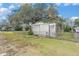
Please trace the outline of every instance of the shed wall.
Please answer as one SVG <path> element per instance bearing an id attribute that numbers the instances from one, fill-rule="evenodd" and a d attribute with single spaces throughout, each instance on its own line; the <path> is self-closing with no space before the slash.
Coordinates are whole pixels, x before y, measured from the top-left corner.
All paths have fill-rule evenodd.
<path id="1" fill-rule="evenodd" d="M 32 27 L 32 32 L 33 30 L 34 35 L 44 36 L 55 37 L 56 37 L 56 33 L 57 35 L 56 30 L 56 24 L 34 24 L 30 27 Z"/>

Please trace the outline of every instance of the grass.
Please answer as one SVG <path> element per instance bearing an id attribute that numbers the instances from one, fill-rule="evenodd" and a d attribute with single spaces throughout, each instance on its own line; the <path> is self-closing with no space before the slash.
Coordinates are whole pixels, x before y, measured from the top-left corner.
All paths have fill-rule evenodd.
<path id="1" fill-rule="evenodd" d="M 8 42 L 2 45 L 4 46 L 2 47 L 5 51 L 6 52 L 10 50 L 11 50 L 9 54 L 13 53 L 12 52 L 12 50 L 16 53 L 12 55 L 46 55 L 44 56 L 49 55 L 49 56 L 52 55 L 50 56 L 59 55 L 79 55 L 79 43 L 76 43 L 69 40 L 72 40 L 73 37 L 72 34 L 68 33 L 64 33 L 63 37 L 64 37 L 65 40 L 61 40 L 49 38 L 41 37 L 30 35 L 27 34 L 27 32 L 0 32 L 0 34 L 4 36 Z M 7 48 L 4 48 L 5 47 Z"/>
<path id="2" fill-rule="evenodd" d="M 70 41 L 74 41 L 74 33 L 69 32 L 65 32 L 64 34 L 63 32 L 63 39 L 66 40 Z"/>

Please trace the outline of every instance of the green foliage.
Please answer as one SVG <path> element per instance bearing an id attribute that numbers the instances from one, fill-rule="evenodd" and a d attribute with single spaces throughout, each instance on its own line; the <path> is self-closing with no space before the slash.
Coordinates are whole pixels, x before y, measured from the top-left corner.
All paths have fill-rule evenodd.
<path id="1" fill-rule="evenodd" d="M 15 29 L 15 31 L 22 31 L 22 27 L 18 26 L 16 26 Z"/>
<path id="2" fill-rule="evenodd" d="M 79 19 L 76 19 L 75 21 L 75 25 L 78 26 L 79 26 Z"/>
<path id="3" fill-rule="evenodd" d="M 70 32 L 72 28 L 71 27 L 66 25 L 64 28 L 65 33 L 66 32 Z"/>
<path id="4" fill-rule="evenodd" d="M 33 32 L 32 31 L 28 31 L 28 35 L 33 35 Z"/>
<path id="5" fill-rule="evenodd" d="M 21 30 L 21 29 L 17 23 L 20 23 L 23 24 L 25 23 L 29 25 L 29 23 L 35 23 L 40 21 L 49 22 L 50 23 L 50 22 L 54 22 L 59 24 L 61 23 L 61 20 L 60 17 L 58 17 L 58 12 L 56 6 L 54 4 L 44 4 L 44 3 L 39 3 L 37 4 L 36 2 L 35 4 L 24 4 L 21 6 L 20 10 L 17 11 L 17 12 L 15 12 L 16 13 L 9 17 L 10 25 L 12 25 L 12 27 L 16 28 L 15 30 Z M 18 26 L 18 27 L 15 27 Z M 17 29 L 18 28 L 18 29 Z"/>

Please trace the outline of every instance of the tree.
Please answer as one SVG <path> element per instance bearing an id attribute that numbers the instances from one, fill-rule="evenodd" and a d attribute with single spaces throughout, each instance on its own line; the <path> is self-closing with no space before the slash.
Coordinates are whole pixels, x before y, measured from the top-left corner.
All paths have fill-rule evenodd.
<path id="1" fill-rule="evenodd" d="M 47 8 L 47 4 L 43 3 L 37 3 L 33 5 L 33 9 L 32 18 L 32 22 L 34 23 L 38 21 L 42 21 L 43 18 L 47 16 L 45 16 L 46 14 L 46 10 L 45 9 Z"/>
<path id="2" fill-rule="evenodd" d="M 75 19 L 75 25 L 78 26 L 79 26 L 79 19 Z"/>
<path id="3" fill-rule="evenodd" d="M 64 25 L 64 30 L 65 32 L 69 32 L 73 29 L 69 26 L 67 25 L 65 27 Z"/>
<path id="4" fill-rule="evenodd" d="M 15 14 L 9 17 L 10 22 L 12 26 L 12 27 L 17 28 L 17 25 L 20 25 L 24 23 L 28 23 L 30 20 L 30 15 L 32 14 L 29 14 L 33 12 L 29 10 L 31 10 L 31 8 L 30 4 L 23 4 L 20 9 L 19 11 L 15 12 Z"/>
<path id="5" fill-rule="evenodd" d="M 13 28 L 14 26 L 14 29 L 19 27 L 16 26 L 19 25 L 19 26 L 23 24 L 27 24 L 30 25 L 31 22 L 32 24 L 37 22 L 40 21 L 54 22 L 59 23 L 57 24 L 61 24 L 61 20 L 60 22 L 61 19 L 58 15 L 58 13 L 55 5 L 53 4 L 37 3 L 33 4 L 21 4 L 23 5 L 19 8 L 21 9 L 16 12 L 14 13 L 16 14 L 11 15 L 9 18 L 10 22 Z M 31 26 L 29 26 L 29 27 L 30 27 Z M 23 26 L 23 28 L 24 28 L 24 27 Z"/>

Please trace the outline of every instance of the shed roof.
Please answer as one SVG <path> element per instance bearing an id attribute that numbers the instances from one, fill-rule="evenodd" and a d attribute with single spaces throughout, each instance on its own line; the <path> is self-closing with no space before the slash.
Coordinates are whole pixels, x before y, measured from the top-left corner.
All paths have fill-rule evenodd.
<path id="1" fill-rule="evenodd" d="M 45 24 L 56 25 L 56 23 L 46 23 L 42 22 L 38 22 L 33 25 L 38 25 Z"/>

